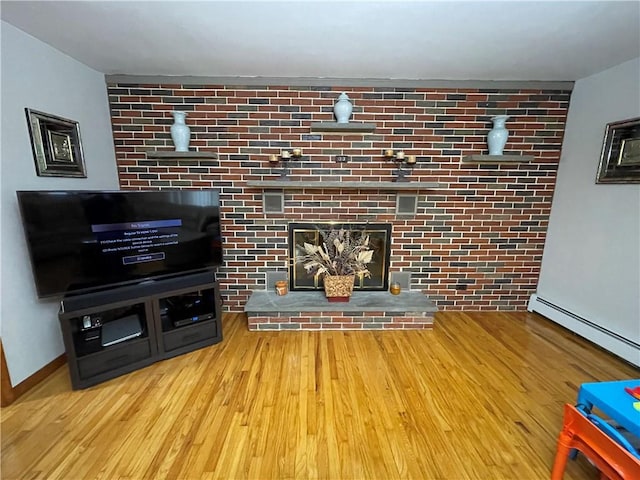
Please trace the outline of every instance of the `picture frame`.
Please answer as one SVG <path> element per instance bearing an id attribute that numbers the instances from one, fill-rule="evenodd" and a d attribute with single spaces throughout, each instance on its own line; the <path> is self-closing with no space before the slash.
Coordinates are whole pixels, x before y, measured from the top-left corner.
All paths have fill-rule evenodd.
<path id="1" fill-rule="evenodd" d="M 36 169 L 37 176 L 68 177 L 87 178 L 78 121 L 76 121 L 34 110 L 29 108 L 25 108 L 30 138 Z"/>
<path id="2" fill-rule="evenodd" d="M 606 127 L 596 181 L 596 183 L 640 183 L 640 117 L 608 123 Z"/>

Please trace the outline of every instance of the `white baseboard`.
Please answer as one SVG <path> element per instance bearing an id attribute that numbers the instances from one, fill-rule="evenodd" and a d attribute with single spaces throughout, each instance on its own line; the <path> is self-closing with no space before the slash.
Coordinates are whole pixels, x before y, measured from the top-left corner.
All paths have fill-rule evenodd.
<path id="1" fill-rule="evenodd" d="M 532 293 L 526 310 L 538 313 L 544 316 L 616 355 L 635 365 L 640 367 L 640 345 L 584 318 L 546 300 Z"/>

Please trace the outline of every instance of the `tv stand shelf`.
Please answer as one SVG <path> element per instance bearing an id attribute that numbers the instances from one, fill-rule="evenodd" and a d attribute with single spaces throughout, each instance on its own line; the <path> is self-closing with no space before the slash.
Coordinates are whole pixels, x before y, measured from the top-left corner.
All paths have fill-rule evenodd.
<path id="1" fill-rule="evenodd" d="M 65 298 L 61 303 L 59 319 L 68 360 L 71 381 L 73 389 L 82 389 L 147 366 L 157 361 L 183 354 L 222 341 L 220 288 L 212 271 L 204 271 L 191 274 Z M 111 331 L 115 324 L 126 329 L 117 330 L 112 344 L 105 336 L 105 324 Z"/>

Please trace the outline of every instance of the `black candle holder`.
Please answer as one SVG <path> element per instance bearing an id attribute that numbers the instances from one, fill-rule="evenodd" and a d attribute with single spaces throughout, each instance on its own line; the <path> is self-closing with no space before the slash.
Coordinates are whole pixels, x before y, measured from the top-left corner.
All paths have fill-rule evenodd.
<path id="1" fill-rule="evenodd" d="M 282 169 L 275 169 L 275 173 L 279 173 L 279 178 L 282 180 L 289 180 L 288 174 L 290 173 L 289 162 L 294 160 L 299 162 L 302 158 L 302 151 L 299 149 L 294 149 L 293 152 L 286 151 L 282 151 L 280 155 L 271 155 L 270 160 L 270 164 L 274 166 L 278 164 L 282 164 Z"/>
<path id="2" fill-rule="evenodd" d="M 396 164 L 397 162 L 398 167 L 395 173 L 396 173 L 397 177 L 394 181 L 399 182 L 408 182 L 409 180 L 407 177 L 410 175 L 416 163 L 409 163 L 404 159 L 396 159 Z M 403 165 L 406 165 L 405 169 L 403 169 Z"/>
<path id="3" fill-rule="evenodd" d="M 282 166 L 282 168 L 280 169 L 276 169 L 276 172 L 279 173 L 279 176 L 281 180 L 289 180 L 288 175 L 290 171 L 289 166 L 290 157 L 280 157 L 279 162 Z"/>
<path id="4" fill-rule="evenodd" d="M 396 177 L 393 181 L 400 182 L 407 182 L 409 181 L 408 177 L 411 173 L 416 163 L 416 158 L 412 155 L 407 156 L 402 152 L 394 152 L 391 150 L 385 150 L 384 157 L 388 160 L 392 160 L 397 166 L 397 170 L 395 170 Z"/>

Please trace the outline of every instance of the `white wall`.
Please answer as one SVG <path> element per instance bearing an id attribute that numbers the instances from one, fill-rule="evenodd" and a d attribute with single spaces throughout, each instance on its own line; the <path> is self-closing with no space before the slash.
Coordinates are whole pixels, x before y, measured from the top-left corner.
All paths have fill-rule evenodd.
<path id="1" fill-rule="evenodd" d="M 16 199 L 16 190 L 92 189 L 118 189 L 118 183 L 107 95 L 104 76 L 6 23 L 1 22 L 1 164 L 2 170 L 0 194 L 1 204 L 1 239 L 0 330 L 12 384 L 16 385 L 62 354 L 64 350 L 57 316 L 59 298 L 40 302 L 37 298 Z M 39 177 L 36 174 L 24 109 L 26 107 L 79 121 L 88 179 Z"/>
<path id="2" fill-rule="evenodd" d="M 622 337 L 640 344 L 640 184 L 595 184 L 605 127 L 608 122 L 640 117 L 640 57 L 612 68 L 576 82 L 571 99 L 562 153 L 537 292 L 538 296 Z M 640 352 L 636 349 L 629 349 L 595 329 L 565 320 L 566 326 L 640 366 Z"/>

